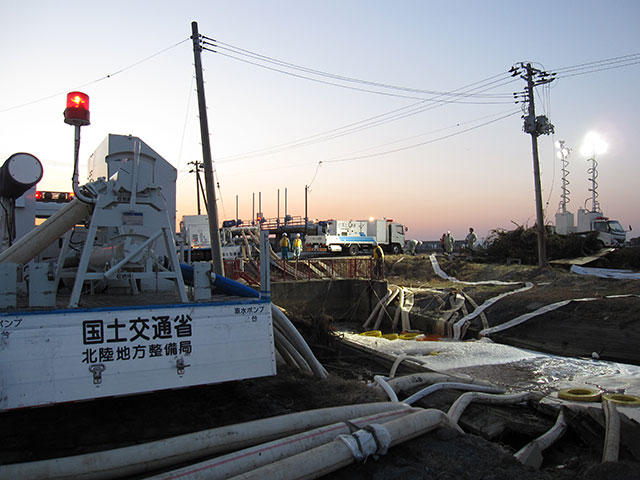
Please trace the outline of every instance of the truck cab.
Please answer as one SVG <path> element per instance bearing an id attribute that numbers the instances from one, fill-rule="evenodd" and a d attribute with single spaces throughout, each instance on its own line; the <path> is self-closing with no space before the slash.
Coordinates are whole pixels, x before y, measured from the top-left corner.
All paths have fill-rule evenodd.
<path id="1" fill-rule="evenodd" d="M 598 240 L 603 243 L 604 246 L 615 246 L 624 244 L 626 237 L 626 233 L 619 221 L 607 219 L 606 217 L 595 219 L 592 223 L 592 230 L 598 232 Z"/>
<path id="2" fill-rule="evenodd" d="M 618 220 L 603 216 L 602 212 L 590 212 L 583 209 L 578 209 L 578 224 L 577 233 L 597 232 L 598 236 L 598 240 L 602 247 L 613 247 L 623 245 L 626 240 L 626 232 Z"/>

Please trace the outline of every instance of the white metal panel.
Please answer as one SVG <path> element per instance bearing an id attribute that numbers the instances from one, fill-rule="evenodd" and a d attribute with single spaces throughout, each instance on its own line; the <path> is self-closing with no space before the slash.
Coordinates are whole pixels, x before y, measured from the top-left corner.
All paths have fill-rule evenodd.
<path id="1" fill-rule="evenodd" d="M 377 242 L 384 244 L 388 243 L 387 240 L 387 235 L 386 231 L 387 227 L 387 222 L 384 220 L 374 220 L 367 223 L 367 235 L 372 236 L 376 239 Z"/>
<path id="2" fill-rule="evenodd" d="M 123 395 L 272 375 L 276 372 L 270 303 L 258 300 L 234 303 L 198 304 L 101 310 L 97 309 L 0 316 L 0 410 L 117 395 Z"/>

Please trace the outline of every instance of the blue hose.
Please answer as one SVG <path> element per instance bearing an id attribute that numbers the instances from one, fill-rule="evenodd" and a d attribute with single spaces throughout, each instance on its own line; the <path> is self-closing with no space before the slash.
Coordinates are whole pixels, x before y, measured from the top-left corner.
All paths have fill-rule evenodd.
<path id="1" fill-rule="evenodd" d="M 225 294 L 229 295 L 254 298 L 259 298 L 260 296 L 259 292 L 243 284 L 223 276 L 212 273 L 213 283 L 214 287 L 219 291 Z M 194 269 L 192 265 L 180 264 L 181 270 L 185 284 L 191 286 L 193 285 Z"/>

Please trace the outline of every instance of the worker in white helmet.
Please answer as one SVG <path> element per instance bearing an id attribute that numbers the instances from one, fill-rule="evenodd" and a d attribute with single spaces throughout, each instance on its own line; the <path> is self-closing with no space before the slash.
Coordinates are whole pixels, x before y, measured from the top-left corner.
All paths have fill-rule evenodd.
<path id="1" fill-rule="evenodd" d="M 301 233 L 297 233 L 295 238 L 293 241 L 293 258 L 294 260 L 298 260 L 301 254 L 302 248 L 302 242 L 300 234 Z"/>
<path id="2" fill-rule="evenodd" d="M 280 243 L 281 251 L 281 255 L 282 259 L 286 261 L 289 260 L 289 256 L 288 256 L 290 244 L 286 231 L 282 236 Z"/>
<path id="3" fill-rule="evenodd" d="M 469 230 L 469 234 L 465 237 L 466 247 L 472 251 L 478 239 L 477 235 L 472 227 L 470 227 Z"/>
<path id="4" fill-rule="evenodd" d="M 444 243 L 445 253 L 446 253 L 450 255 L 453 253 L 455 240 L 453 236 L 450 231 L 447 231 L 447 232 L 444 238 Z"/>
<path id="5" fill-rule="evenodd" d="M 422 244 L 422 242 L 414 239 L 409 239 L 405 241 L 404 253 L 412 255 L 416 255 L 416 247 Z"/>

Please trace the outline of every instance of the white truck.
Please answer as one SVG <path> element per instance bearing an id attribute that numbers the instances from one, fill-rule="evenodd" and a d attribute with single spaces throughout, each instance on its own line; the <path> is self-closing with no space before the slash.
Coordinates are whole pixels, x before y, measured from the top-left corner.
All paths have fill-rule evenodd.
<path id="1" fill-rule="evenodd" d="M 592 212 L 582 209 L 578 209 L 577 220 L 577 233 L 598 232 L 598 241 L 602 247 L 611 247 L 620 246 L 624 244 L 626 240 L 626 233 L 619 221 L 606 217 L 600 212 Z"/>
<path id="2" fill-rule="evenodd" d="M 335 220 L 330 220 L 318 223 L 324 230 L 323 234 L 309 235 L 305 237 L 305 251 L 320 252 L 340 252 L 347 255 L 356 255 L 361 252 L 370 252 L 376 244 L 380 244 L 385 251 L 396 254 L 401 252 L 405 241 L 404 236 L 405 228 L 402 224 L 387 220 L 351 220 L 347 221 Z"/>
<path id="3" fill-rule="evenodd" d="M 574 225 L 573 213 L 569 212 L 561 213 L 556 214 L 556 233 L 563 235 L 571 233 L 582 234 L 587 234 L 593 232 L 597 232 L 597 237 L 601 247 L 613 247 L 623 245 L 626 240 L 626 232 L 618 220 L 603 216 L 602 212 L 595 212 L 580 208 L 577 213 L 577 226 Z"/>

